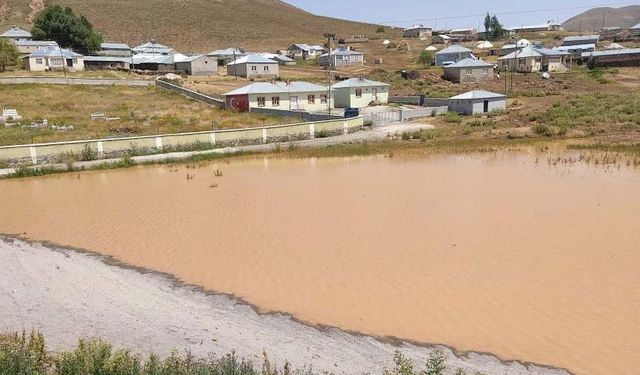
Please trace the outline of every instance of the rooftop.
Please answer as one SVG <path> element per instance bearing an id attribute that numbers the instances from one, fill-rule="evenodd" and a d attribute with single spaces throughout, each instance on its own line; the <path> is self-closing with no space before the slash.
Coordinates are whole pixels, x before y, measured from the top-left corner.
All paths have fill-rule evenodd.
<path id="1" fill-rule="evenodd" d="M 599 56 L 610 56 L 623 55 L 636 54 L 640 54 L 640 48 L 626 48 L 622 49 L 615 49 L 598 51 L 590 52 L 586 52 L 582 54 L 583 57 L 587 57 L 592 56 L 596 57 Z"/>
<path id="2" fill-rule="evenodd" d="M 474 90 L 449 98 L 452 100 L 458 100 L 481 99 L 489 99 L 506 98 L 506 96 L 502 94 L 495 93 L 482 90 Z"/>
<path id="3" fill-rule="evenodd" d="M 105 56 L 104 56 L 85 56 L 84 58 L 85 62 L 116 62 L 131 63 L 133 58 L 129 57 Z"/>
<path id="4" fill-rule="evenodd" d="M 492 67 L 493 65 L 484 61 L 479 59 L 470 58 L 466 58 L 462 60 L 461 60 L 456 63 L 445 68 L 445 69 L 450 68 L 470 68 L 477 67 L 479 68 Z"/>
<path id="5" fill-rule="evenodd" d="M 513 52 L 505 56 L 499 58 L 498 60 L 502 60 L 518 58 L 538 57 L 542 57 L 542 54 L 536 50 L 536 49 L 531 46 L 528 46 L 522 49 L 523 50 Z"/>
<path id="6" fill-rule="evenodd" d="M 221 57 L 225 57 L 242 56 L 246 55 L 246 51 L 242 48 L 228 48 L 226 49 L 221 49 L 215 50 L 207 54 L 209 56 Z"/>
<path id="7" fill-rule="evenodd" d="M 437 55 L 442 54 L 456 53 L 473 52 L 470 49 L 460 45 L 452 45 L 436 53 Z"/>
<path id="8" fill-rule="evenodd" d="M 595 40 L 599 40 L 600 36 L 598 35 L 582 35 L 578 36 L 568 36 L 563 39 L 565 42 L 570 41 L 582 41 Z"/>
<path id="9" fill-rule="evenodd" d="M 331 54 L 333 55 L 340 56 L 360 55 L 363 55 L 363 53 L 358 51 L 354 51 L 349 49 L 336 49 L 338 50 L 333 50 Z M 325 57 L 329 55 L 328 53 L 327 53 L 321 56 Z"/>
<path id="10" fill-rule="evenodd" d="M 227 65 L 246 64 L 248 63 L 253 64 L 277 64 L 277 62 L 271 59 L 258 54 L 251 54 L 239 58 Z"/>
<path id="11" fill-rule="evenodd" d="M 258 94 L 286 93 L 299 92 L 297 93 L 306 92 L 322 92 L 327 90 L 327 87 L 305 82 L 256 82 L 223 94 L 225 96 L 237 95 Z"/>
<path id="12" fill-rule="evenodd" d="M 44 47 L 49 46 L 58 46 L 57 42 L 53 41 L 45 41 L 27 40 L 23 40 L 21 41 L 16 41 L 15 44 L 17 46 L 26 46 L 24 47 L 31 46 L 40 46 Z"/>
<path id="13" fill-rule="evenodd" d="M 29 57 L 50 57 L 71 58 L 76 58 L 83 57 L 82 55 L 67 49 L 61 49 L 56 45 L 52 45 L 46 47 L 40 48 L 34 52 L 29 55 Z"/>
<path id="14" fill-rule="evenodd" d="M 12 26 L 9 30 L 1 34 L 0 33 L 0 37 L 11 38 L 29 38 L 33 35 L 29 32 L 16 26 Z"/>
<path id="15" fill-rule="evenodd" d="M 564 51 L 572 50 L 589 49 L 595 49 L 597 45 L 593 44 L 581 44 L 577 45 L 565 46 L 554 47 L 555 50 Z"/>
<path id="16" fill-rule="evenodd" d="M 122 43 L 104 42 L 106 43 L 101 43 L 101 49 L 120 50 L 128 50 L 132 49 L 126 44 Z"/>
<path id="17" fill-rule="evenodd" d="M 341 88 L 358 87 L 384 86 L 390 86 L 389 84 L 381 82 L 374 81 L 363 78 L 352 78 L 339 82 L 332 86 L 337 89 Z"/>

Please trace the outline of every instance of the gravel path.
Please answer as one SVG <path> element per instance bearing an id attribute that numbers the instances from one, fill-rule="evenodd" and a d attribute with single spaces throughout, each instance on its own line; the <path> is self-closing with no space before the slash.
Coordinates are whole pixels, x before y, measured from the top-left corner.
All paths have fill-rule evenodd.
<path id="1" fill-rule="evenodd" d="M 55 351 L 72 348 L 78 337 L 102 337 L 121 347 L 125 347 L 144 354 L 151 351 L 165 356 L 174 349 L 187 349 L 200 357 L 211 353 L 224 354 L 234 350 L 241 356 L 260 362 L 263 349 L 280 367 L 287 359 L 295 366 L 310 365 L 316 370 L 337 373 L 381 373 L 385 366 L 390 367 L 394 351 L 400 350 L 421 368 L 433 347 L 421 346 L 359 335 L 332 328 L 318 328 L 301 323 L 284 314 L 260 314 L 252 307 L 230 296 L 208 293 L 192 286 L 183 286 L 169 276 L 118 265 L 111 260 L 92 254 L 0 237 L 0 307 L 0 330 L 40 329 L 45 335 L 50 349 Z M 568 372 L 515 362 L 502 362 L 490 355 L 470 353 L 457 357 L 449 348 L 444 348 L 450 375 L 458 368 L 464 368 L 470 373 L 524 375 L 539 374 L 560 375 Z"/>

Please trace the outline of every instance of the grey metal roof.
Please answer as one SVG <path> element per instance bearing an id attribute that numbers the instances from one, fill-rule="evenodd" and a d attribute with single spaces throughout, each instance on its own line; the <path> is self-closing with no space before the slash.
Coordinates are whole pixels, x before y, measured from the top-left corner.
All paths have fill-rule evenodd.
<path id="1" fill-rule="evenodd" d="M 306 44 L 299 43 L 291 45 L 294 46 L 301 50 L 306 51 L 320 51 L 324 50 L 324 48 L 318 45 L 312 45 Z"/>
<path id="2" fill-rule="evenodd" d="M 455 53 L 459 53 L 472 52 L 472 50 L 463 46 L 459 45 L 452 45 L 442 50 L 437 52 L 436 55 L 446 54 Z"/>
<path id="3" fill-rule="evenodd" d="M 358 51 L 355 51 L 347 49 L 336 49 L 338 50 L 333 50 L 331 53 L 332 56 L 348 56 L 363 55 L 363 53 Z M 329 56 L 329 53 L 326 53 L 321 56 L 325 57 Z"/>
<path id="4" fill-rule="evenodd" d="M 640 23 L 639 23 L 635 25 L 630 28 L 632 30 L 640 29 Z"/>
<path id="5" fill-rule="evenodd" d="M 537 52 L 545 56 L 566 56 L 571 54 L 569 53 L 561 50 L 557 50 L 546 48 L 542 47 L 544 48 L 534 48 Z"/>
<path id="6" fill-rule="evenodd" d="M 276 85 L 284 89 L 285 91 L 290 92 L 302 93 L 309 92 L 326 92 L 328 87 L 319 85 L 312 83 L 300 81 L 295 82 L 289 82 L 288 84 L 285 82 L 275 82 L 275 86 Z"/>
<path id="7" fill-rule="evenodd" d="M 542 54 L 537 51 L 536 50 L 536 49 L 531 46 L 528 46 L 522 49 L 523 50 L 513 52 L 505 56 L 498 58 L 498 60 L 504 60 L 518 58 L 540 57 L 542 57 Z"/>
<path id="8" fill-rule="evenodd" d="M 167 65 L 174 64 L 174 57 L 172 54 L 168 55 L 148 54 L 143 53 L 141 54 L 137 54 L 132 56 L 132 64 L 138 65 L 141 64 L 162 64 Z"/>
<path id="9" fill-rule="evenodd" d="M 288 91 L 277 85 L 275 83 L 267 82 L 256 82 L 251 84 L 250 84 L 223 94 L 223 96 L 239 95 L 254 94 L 264 94 L 281 93 L 285 93 Z"/>
<path id="10" fill-rule="evenodd" d="M 277 64 L 277 62 L 271 59 L 262 56 L 258 54 L 249 54 L 251 55 L 244 56 L 240 58 L 235 61 L 228 64 L 228 65 L 247 64 L 247 63 L 252 64 Z"/>
<path id="11" fill-rule="evenodd" d="M 506 96 L 502 94 L 495 93 L 482 90 L 474 90 L 450 98 L 450 100 L 458 100 L 481 99 L 491 99 L 506 98 Z"/>
<path id="12" fill-rule="evenodd" d="M 33 35 L 29 32 L 16 26 L 12 26 L 12 28 L 5 32 L 0 35 L 0 37 L 11 38 L 18 38 L 22 37 L 29 38 Z"/>
<path id="13" fill-rule="evenodd" d="M 132 51 L 136 53 L 159 54 L 170 54 L 174 51 L 173 48 L 151 41 L 143 44 L 132 49 Z"/>
<path id="14" fill-rule="evenodd" d="M 564 51 L 577 50 L 595 49 L 597 45 L 593 44 L 582 44 L 578 45 L 564 46 L 554 47 L 554 50 Z"/>
<path id="15" fill-rule="evenodd" d="M 258 55 L 260 55 L 266 58 L 277 61 L 290 62 L 295 62 L 295 60 L 288 57 L 289 56 L 279 54 L 267 53 L 261 53 Z"/>
<path id="16" fill-rule="evenodd" d="M 85 56 L 84 58 L 85 62 L 118 62 L 129 63 L 133 62 L 131 57 L 127 57 L 105 56 Z"/>
<path id="17" fill-rule="evenodd" d="M 342 88 L 359 87 L 387 86 L 391 86 L 389 84 L 381 82 L 374 81 L 362 78 L 351 78 L 340 82 L 333 85 L 333 88 L 338 89 Z"/>
<path id="18" fill-rule="evenodd" d="M 53 41 L 45 41 L 27 40 L 24 40 L 20 41 L 16 41 L 15 44 L 17 46 L 25 46 L 23 47 L 34 46 L 44 47 L 51 46 L 58 46 L 57 42 Z"/>
<path id="19" fill-rule="evenodd" d="M 80 58 L 84 56 L 67 49 L 62 49 L 56 46 L 48 46 L 46 47 L 40 48 L 34 52 L 29 55 L 29 57 L 36 57 L 34 58 L 43 57 L 53 57 L 74 58 Z"/>
<path id="20" fill-rule="evenodd" d="M 174 61 L 175 63 L 188 62 L 192 62 L 204 56 L 204 55 L 199 54 L 193 55 L 175 54 L 174 57 Z"/>
<path id="21" fill-rule="evenodd" d="M 404 29 L 404 31 L 416 30 L 423 29 L 427 30 L 431 30 L 434 28 L 422 25 L 414 25 L 411 27 L 407 27 L 409 28 Z"/>
<path id="22" fill-rule="evenodd" d="M 580 41 L 599 40 L 599 35 L 583 35 L 579 36 L 570 36 L 566 37 L 563 39 L 565 42 L 570 41 L 568 42 Z"/>
<path id="23" fill-rule="evenodd" d="M 104 42 L 106 43 L 101 43 L 100 47 L 104 50 L 106 49 L 113 50 L 128 50 L 132 49 L 126 44 L 122 43 Z"/>
<path id="24" fill-rule="evenodd" d="M 480 59 L 469 58 L 465 58 L 452 65 L 445 67 L 445 69 L 452 68 L 472 68 L 476 67 L 479 68 L 492 67 L 493 65 L 486 62 Z"/>
<path id="25" fill-rule="evenodd" d="M 602 56 L 610 56 L 623 55 L 636 54 L 640 54 L 640 48 L 627 48 L 623 49 L 618 49 L 606 50 L 582 53 L 582 56 L 584 57 L 595 56 L 593 57 Z"/>
<path id="26" fill-rule="evenodd" d="M 226 49 L 221 49 L 215 50 L 207 54 L 208 56 L 215 57 L 229 57 L 238 56 L 242 56 L 246 55 L 246 51 L 244 49 L 240 48 L 228 48 Z"/>

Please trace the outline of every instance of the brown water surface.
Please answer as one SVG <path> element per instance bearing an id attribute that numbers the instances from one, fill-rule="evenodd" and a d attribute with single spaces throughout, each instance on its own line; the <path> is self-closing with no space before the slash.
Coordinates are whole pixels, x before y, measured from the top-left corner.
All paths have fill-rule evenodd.
<path id="1" fill-rule="evenodd" d="M 377 335 L 388 335 L 425 342 L 448 344 L 458 349 L 490 352 L 506 359 L 518 359 L 567 368 L 580 374 L 637 374 L 640 366 L 640 171 L 623 167 L 618 170 L 581 164 L 551 166 L 535 155 L 509 152 L 459 156 L 435 156 L 419 159 L 250 160 L 191 169 L 162 166 L 0 181 L 0 232 L 87 249 L 114 256 L 125 262 L 176 275 L 184 281 L 239 296 L 265 310 L 288 312 L 305 321 L 326 324 Z M 223 177 L 214 177 L 215 168 L 223 171 Z M 187 181 L 186 173 L 196 176 Z"/>

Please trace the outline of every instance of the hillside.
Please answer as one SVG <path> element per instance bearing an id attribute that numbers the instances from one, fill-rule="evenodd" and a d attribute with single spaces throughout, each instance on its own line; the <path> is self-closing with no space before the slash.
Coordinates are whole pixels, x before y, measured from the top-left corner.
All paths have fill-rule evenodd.
<path id="1" fill-rule="evenodd" d="M 640 5 L 635 5 L 619 8 L 613 8 L 607 7 L 595 8 L 580 14 L 567 20 L 563 25 L 567 31 L 587 32 L 600 31 L 603 25 L 603 16 L 605 26 L 619 26 L 624 28 L 633 26 L 640 22 Z"/>
<path id="2" fill-rule="evenodd" d="M 377 26 L 317 16 L 278 0 L 74 0 L 51 0 L 50 2 L 72 7 L 76 12 L 84 15 L 111 41 L 123 41 L 135 46 L 151 38 L 184 51 L 208 52 L 214 49 L 236 46 L 266 50 L 283 49 L 293 42 L 309 43 L 322 42 L 324 32 L 334 32 L 341 36 L 357 34 L 372 35 Z M 29 26 L 30 15 L 42 8 L 44 0 L 0 0 L 0 29 L 4 29 L 13 24 Z"/>

